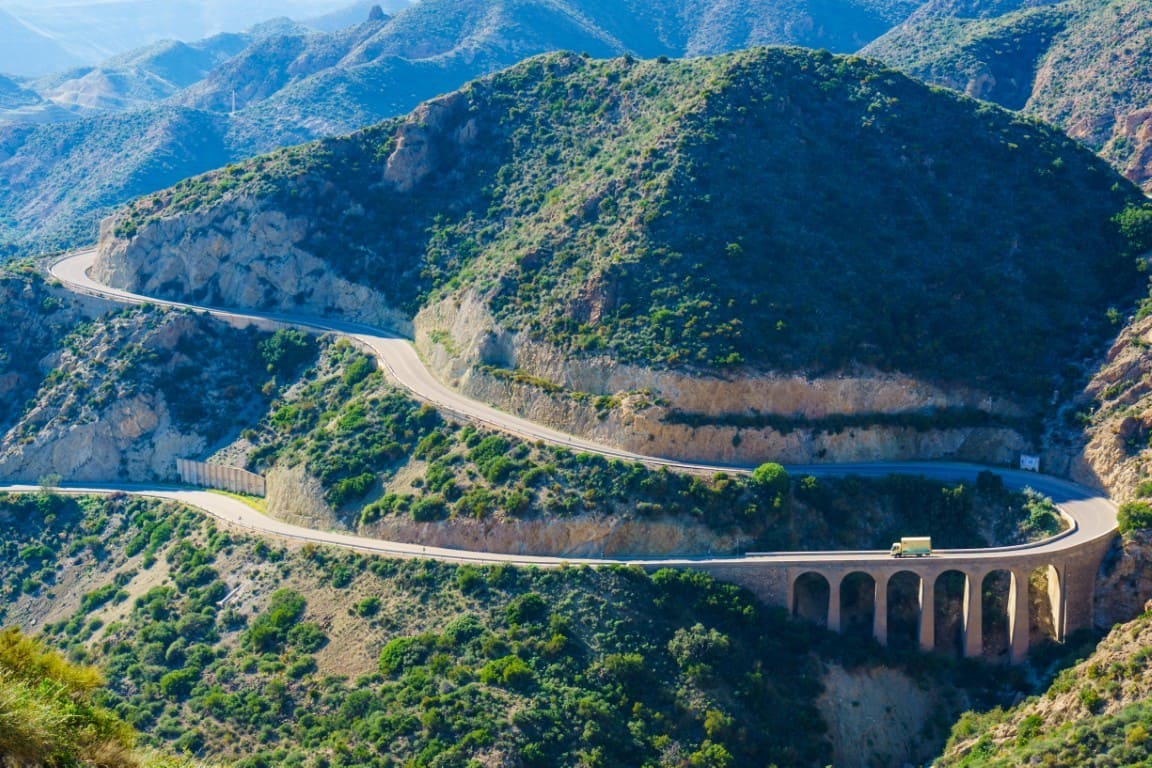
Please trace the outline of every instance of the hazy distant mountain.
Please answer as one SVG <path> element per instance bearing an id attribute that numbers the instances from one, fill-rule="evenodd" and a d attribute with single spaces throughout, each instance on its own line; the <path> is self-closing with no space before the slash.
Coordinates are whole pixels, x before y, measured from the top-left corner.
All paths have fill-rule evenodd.
<path id="1" fill-rule="evenodd" d="M 70 53 L 68 60 L 47 67 L 10 70 L 22 74 L 42 74 L 82 63 L 94 64 L 111 56 L 165 39 L 192 41 L 225 32 L 240 32 L 269 18 L 289 16 L 298 19 L 311 18 L 339 11 L 353 4 L 347 0 L 156 0 L 4 0 L 0 6 L 15 18 L 40 31 L 49 44 Z M 389 6 L 400 7 L 407 4 L 406 0 L 390 0 Z M 0 31 L 0 54 L 7 49 Z"/>
<path id="2" fill-rule="evenodd" d="M 25 88 L 12 79 L 0 75 L 0 109 L 7 110 L 31 106 L 41 103 L 41 99 L 36 93 Z"/>
<path id="3" fill-rule="evenodd" d="M 219 111 L 230 105 L 234 90 L 242 109 L 234 129 L 238 143 L 258 150 L 351 130 L 412 109 L 423 100 L 456 87 L 471 78 L 505 68 L 532 55 L 559 50 L 583 51 L 602 58 L 630 53 L 643 57 L 714 54 L 760 44 L 793 44 L 850 51 L 899 22 L 916 8 L 920 0 L 724 0 L 718 3 L 692 0 L 424 0 L 388 20 L 366 23 L 333 35 L 262 41 L 225 64 L 205 80 L 174 98 L 180 105 Z"/>
<path id="4" fill-rule="evenodd" d="M 410 0 L 363 0 L 345 8 L 316 17 L 298 20 L 305 26 L 316 31 L 333 32 L 355 25 L 367 19 L 375 6 L 379 6 L 383 14 L 392 15 L 411 4 Z"/>
<path id="5" fill-rule="evenodd" d="M 0 248 L 16 232 L 52 233 L 49 243 L 68 243 L 90 239 L 104 207 L 158 189 L 188 176 L 226 163 L 232 155 L 226 147 L 226 118 L 190 110 L 165 108 L 107 115 L 103 117 L 37 126 L 0 126 Z"/>
<path id="6" fill-rule="evenodd" d="M 219 35 L 191 44 L 169 39 L 110 59 L 99 66 L 74 69 L 34 81 L 31 85 L 43 98 L 62 106 L 78 110 L 119 111 L 152 105 L 201 80 L 215 68 L 250 45 L 255 39 L 253 35 L 232 33 Z"/>
<path id="7" fill-rule="evenodd" d="M 423 0 L 394 14 L 369 20 L 366 7 L 357 25 L 331 33 L 307 32 L 278 22 L 264 28 L 289 33 L 258 37 L 232 57 L 227 57 L 240 36 L 223 36 L 198 44 L 164 44 L 115 59 L 95 68 L 37 82 L 41 97 L 52 98 L 50 110 L 70 109 L 72 119 L 96 109 L 120 109 L 167 97 L 168 108 L 127 118 L 87 119 L 70 129 L 67 152 L 54 145 L 48 130 L 6 130 L 0 155 L 0 175 L 10 171 L 10 155 L 38 169 L 14 185 L 0 184 L 0 240 L 60 247 L 95 236 L 94 221 L 112 206 L 195 173 L 275 147 L 347 132 L 411 110 L 420 102 L 539 53 L 561 50 L 582 51 L 601 58 L 629 54 L 642 57 L 702 55 L 770 43 L 807 45 L 849 51 L 901 21 L 919 5 L 919 0 L 512 0 Z M 159 164 L 155 174 L 136 174 L 143 154 L 165 152 L 156 137 L 182 141 L 181 125 L 197 127 L 214 150 L 205 157 L 191 156 Z M 131 174 L 134 183 L 83 183 L 75 188 L 66 182 L 75 167 L 116 180 Z M 109 151 L 108 136 L 143 148 L 139 154 Z M 23 120 L 44 119 L 33 105 L 15 114 Z M 221 58 L 225 58 L 201 79 L 178 90 Z M 192 0 L 180 0 L 164 12 L 197 4 Z M 149 120 L 164 119 L 168 128 L 156 131 Z"/>
<path id="8" fill-rule="evenodd" d="M 52 39 L 35 31 L 13 16 L 0 10 L 0 72 L 21 75 L 39 75 L 76 65 L 80 60 Z"/>

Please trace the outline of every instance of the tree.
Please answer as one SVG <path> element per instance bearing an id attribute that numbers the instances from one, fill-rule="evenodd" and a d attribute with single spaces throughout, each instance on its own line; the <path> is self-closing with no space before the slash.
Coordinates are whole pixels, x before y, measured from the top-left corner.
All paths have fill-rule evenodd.
<path id="1" fill-rule="evenodd" d="M 784 508 L 790 495 L 790 477 L 784 467 L 779 464 L 770 462 L 761 465 L 752 472 L 751 479 L 753 485 L 773 508 L 778 509 Z"/>

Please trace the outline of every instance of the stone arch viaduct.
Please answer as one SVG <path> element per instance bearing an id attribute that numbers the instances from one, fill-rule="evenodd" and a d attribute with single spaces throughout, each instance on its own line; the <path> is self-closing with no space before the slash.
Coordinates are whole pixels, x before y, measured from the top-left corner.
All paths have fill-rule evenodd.
<path id="1" fill-rule="evenodd" d="M 843 631 L 847 598 L 864 596 L 865 610 L 853 603 L 856 630 L 863 615 L 866 633 L 882 644 L 889 642 L 893 600 L 897 585 L 914 590 L 915 644 L 924 651 L 938 647 L 937 594 L 959 585 L 963 595 L 958 625 L 962 654 L 975 657 L 984 653 L 985 587 L 994 573 L 1009 585 L 1001 616 L 993 612 L 991 619 L 1006 622 L 1009 660 L 1022 660 L 1031 642 L 1030 628 L 1036 613 L 1057 641 L 1078 629 L 1091 626 L 1096 574 L 1116 532 L 1116 508 L 1102 493 L 1058 478 L 1012 470 L 996 470 L 1010 488 L 1029 486 L 1053 499 L 1071 525 L 1062 534 L 1034 544 L 974 550 L 940 550 L 925 558 L 892 558 L 886 551 L 753 553 L 745 556 L 624 560 L 535 556 L 451 550 L 307 529 L 268 518 L 234 500 L 211 494 L 165 489 L 134 489 L 138 492 L 186 501 L 228 521 L 262 533 L 383 554 L 430 557 L 447 561 L 552 566 L 567 564 L 629 564 L 649 569 L 675 567 L 701 570 L 749 589 L 767 603 Z M 469 399 L 447 388 L 430 374 L 406 340 L 357 324 L 202 307 L 149 298 L 98 284 L 88 275 L 96 250 L 76 252 L 53 265 L 50 273 L 71 290 L 120 302 L 161 304 L 209 312 L 228 323 L 342 333 L 375 356 L 394 381 L 418 398 L 453 415 L 532 440 L 541 440 L 609 456 L 687 471 L 708 472 L 733 469 L 657 459 L 617 450 L 537 424 Z M 973 479 L 982 468 L 969 465 L 937 463 L 878 463 L 853 465 L 789 467 L 792 472 L 819 475 L 878 475 L 913 473 L 944 480 Z M 98 492 L 134 490 L 118 487 L 83 489 Z"/>

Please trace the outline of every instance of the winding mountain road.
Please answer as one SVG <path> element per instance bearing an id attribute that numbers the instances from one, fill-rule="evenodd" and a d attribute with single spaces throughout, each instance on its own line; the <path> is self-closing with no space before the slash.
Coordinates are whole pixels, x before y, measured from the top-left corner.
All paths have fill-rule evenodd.
<path id="1" fill-rule="evenodd" d="M 748 467 L 717 466 L 643 456 L 609 447 L 532 422 L 467 398 L 443 385 L 426 369 L 409 341 L 376 329 L 352 323 L 200 306 L 142 296 L 96 283 L 88 274 L 97 252 L 93 249 L 73 253 L 54 264 L 49 272 L 71 291 L 126 303 L 153 304 L 205 312 L 228 320 L 343 334 L 372 352 L 392 379 L 415 397 L 449 413 L 530 440 L 539 440 L 583 451 L 687 472 L 748 471 Z M 229 524 L 266 535 L 332 545 L 365 552 L 401 556 L 429 557 L 447 561 L 552 566 L 562 564 L 629 564 L 649 567 L 687 565 L 754 563 L 795 566 L 860 563 L 892 563 L 888 551 L 783 552 L 720 557 L 640 558 L 628 559 L 532 556 L 519 554 L 466 551 L 387 541 L 295 526 L 268 517 L 237 500 L 217 493 L 169 487 L 110 484 L 89 486 L 67 485 L 60 488 L 71 493 L 127 493 L 178 501 L 200 509 Z M 994 469 L 1010 488 L 1030 487 L 1052 498 L 1072 524 L 1069 529 L 1054 537 L 1027 545 L 970 550 L 936 550 L 930 560 L 1005 567 L 1041 556 L 1066 555 L 1115 535 L 1116 507 L 1098 491 L 1054 477 L 1012 470 Z M 955 463 L 894 462 L 862 464 L 789 466 L 793 474 L 883 476 L 890 474 L 918 474 L 941 480 L 973 480 L 984 467 Z M 37 491 L 36 486 L 0 485 L 0 491 Z"/>

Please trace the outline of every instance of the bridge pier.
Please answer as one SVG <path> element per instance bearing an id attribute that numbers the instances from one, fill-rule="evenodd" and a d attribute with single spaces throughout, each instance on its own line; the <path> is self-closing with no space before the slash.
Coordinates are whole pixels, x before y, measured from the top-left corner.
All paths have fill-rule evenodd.
<path id="1" fill-rule="evenodd" d="M 839 633 L 841 630 L 841 585 L 844 577 L 836 573 L 827 577 L 829 588 L 829 602 L 827 618 L 827 627 L 829 631 Z"/>
<path id="2" fill-rule="evenodd" d="M 874 598 L 873 637 L 881 646 L 888 646 L 888 629 L 887 625 L 888 619 L 888 589 L 891 573 L 885 572 L 873 575 L 875 585 Z"/>
<path id="3" fill-rule="evenodd" d="M 965 585 L 963 601 L 963 657 L 968 658 L 980 657 L 983 653 L 983 579 L 985 574 L 978 571 L 965 571 Z"/>
<path id="4" fill-rule="evenodd" d="M 1056 642 L 1062 642 L 1068 638 L 1068 632 L 1065 624 L 1068 613 L 1068 591 L 1063 586 L 1068 574 L 1068 563 L 1061 562 L 1057 564 L 1048 565 L 1048 603 L 1052 608 L 1052 629 Z M 1093 583 L 1097 580 L 1093 578 Z"/>
<path id="5" fill-rule="evenodd" d="M 934 624 L 935 612 L 935 574 L 921 574 L 921 578 L 919 602 L 920 607 L 919 626 L 919 649 L 923 652 L 932 652 L 935 648 L 935 628 Z"/>
<path id="6" fill-rule="evenodd" d="M 1013 665 L 1025 661 L 1030 645 L 1030 607 L 1029 572 L 1018 569 L 1012 569 L 1009 597 L 1009 660 Z"/>

